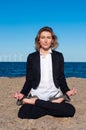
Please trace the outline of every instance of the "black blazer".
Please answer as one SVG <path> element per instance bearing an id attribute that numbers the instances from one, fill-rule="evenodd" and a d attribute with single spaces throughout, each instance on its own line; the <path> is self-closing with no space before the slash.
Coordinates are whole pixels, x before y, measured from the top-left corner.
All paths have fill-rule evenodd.
<path id="1" fill-rule="evenodd" d="M 21 91 L 21 93 L 22 93 L 27 96 L 31 89 L 31 88 L 36 89 L 38 86 L 40 82 L 40 78 L 41 76 L 40 71 L 41 73 L 40 68 L 40 54 L 37 50 L 36 52 L 29 54 L 29 55 L 27 59 L 27 63 L 26 76 L 26 80 L 24 85 Z M 69 90 L 70 90 L 67 85 L 66 80 L 64 74 L 64 59 L 62 53 L 56 51 L 52 51 L 51 56 L 52 54 L 52 64 L 53 76 L 53 80 L 56 87 L 59 88 L 59 86 L 61 90 L 64 94 Z"/>

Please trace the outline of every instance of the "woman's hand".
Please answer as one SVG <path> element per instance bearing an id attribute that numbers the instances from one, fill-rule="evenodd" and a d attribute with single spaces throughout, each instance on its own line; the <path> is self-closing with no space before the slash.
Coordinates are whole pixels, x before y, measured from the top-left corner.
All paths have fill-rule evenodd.
<path id="1" fill-rule="evenodd" d="M 77 92 L 78 91 L 74 88 L 72 88 L 72 89 L 66 92 L 66 93 L 70 98 L 70 96 L 74 96 Z"/>
<path id="2" fill-rule="evenodd" d="M 18 101 L 18 99 L 21 100 L 22 99 L 24 95 L 22 93 L 16 92 L 14 95 L 14 99 L 15 97 Z"/>

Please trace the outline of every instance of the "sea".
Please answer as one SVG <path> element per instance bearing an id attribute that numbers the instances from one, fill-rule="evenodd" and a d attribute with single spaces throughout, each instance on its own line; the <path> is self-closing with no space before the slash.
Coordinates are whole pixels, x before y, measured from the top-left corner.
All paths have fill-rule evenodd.
<path id="1" fill-rule="evenodd" d="M 17 77 L 21 77 L 26 76 L 26 62 L 0 62 L 0 77 L 3 77 L 1 78 L 6 77 L 10 77 L 8 78 Z M 85 78 L 86 78 L 86 62 L 65 62 L 64 65 L 64 73 L 66 78 L 70 77 Z"/>

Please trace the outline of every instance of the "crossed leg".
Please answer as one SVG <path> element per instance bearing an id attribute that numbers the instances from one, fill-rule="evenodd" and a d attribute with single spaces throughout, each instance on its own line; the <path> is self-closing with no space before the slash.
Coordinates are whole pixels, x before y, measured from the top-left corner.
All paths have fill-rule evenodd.
<path id="1" fill-rule="evenodd" d="M 23 118 L 32 119 L 36 119 L 45 115 L 49 115 L 57 117 L 73 117 L 75 112 L 75 110 L 74 106 L 68 103 L 63 102 L 61 103 L 53 103 L 49 101 L 45 101 L 43 100 L 37 99 L 34 105 L 30 104 L 24 104 L 20 109 L 18 115 L 18 117 Z"/>

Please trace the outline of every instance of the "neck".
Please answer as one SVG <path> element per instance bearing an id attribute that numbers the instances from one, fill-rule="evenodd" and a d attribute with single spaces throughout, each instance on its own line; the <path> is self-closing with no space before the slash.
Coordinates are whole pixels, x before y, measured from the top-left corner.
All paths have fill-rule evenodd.
<path id="1" fill-rule="evenodd" d="M 47 49 L 40 48 L 40 51 L 42 55 L 46 55 L 49 51 L 50 49 L 51 48 Z"/>

